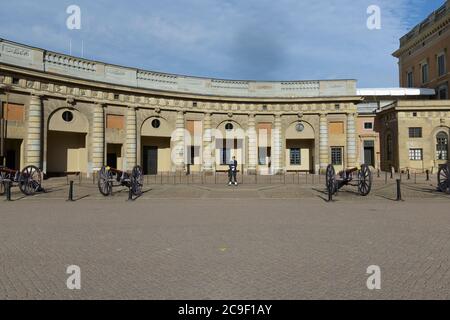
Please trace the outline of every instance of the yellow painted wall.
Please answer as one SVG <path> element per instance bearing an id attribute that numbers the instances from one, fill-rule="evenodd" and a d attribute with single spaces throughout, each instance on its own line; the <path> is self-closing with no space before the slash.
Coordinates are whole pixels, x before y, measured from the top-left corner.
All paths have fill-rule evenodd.
<path id="1" fill-rule="evenodd" d="M 141 142 L 141 153 L 143 156 L 143 148 L 146 146 L 153 146 L 158 147 L 158 172 L 167 172 L 171 171 L 172 167 L 171 154 L 170 141 L 170 137 L 151 137 L 143 136 Z M 140 162 L 143 163 L 143 157 Z"/>
<path id="2" fill-rule="evenodd" d="M 79 171 L 85 173 L 87 172 L 87 165 L 88 159 L 86 145 L 86 134 L 54 131 L 49 131 L 47 141 L 47 172 L 52 173 L 62 173 L 66 171 Z"/>

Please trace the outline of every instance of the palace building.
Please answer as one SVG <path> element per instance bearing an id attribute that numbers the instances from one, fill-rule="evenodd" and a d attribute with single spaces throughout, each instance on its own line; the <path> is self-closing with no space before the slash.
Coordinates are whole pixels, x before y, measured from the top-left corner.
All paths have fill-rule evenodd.
<path id="1" fill-rule="evenodd" d="M 444 4 L 400 39 L 400 47 L 393 55 L 399 59 L 400 86 L 435 89 L 435 100 L 424 100 L 410 101 L 398 100 L 381 108 L 377 113 L 377 119 L 379 126 L 377 130 L 380 136 L 381 162 L 381 168 L 387 170 L 392 167 L 399 171 L 410 169 L 421 171 L 429 170 L 436 171 L 440 165 L 448 162 L 450 127 L 450 113 L 449 86 L 450 74 L 448 65 L 450 42 L 450 1 L 446 1 Z"/>
<path id="2" fill-rule="evenodd" d="M 107 64 L 57 53 L 0 39 L 0 95 L 3 113 L 3 155 L 5 165 L 14 169 L 36 164 L 49 176 L 60 175 L 69 172 L 81 172 L 88 176 L 105 164 L 129 171 L 136 164 L 142 165 L 146 174 L 177 171 L 202 172 L 224 171 L 233 155 L 237 158 L 240 171 L 247 173 L 257 172 L 271 174 L 287 171 L 318 172 L 332 162 L 339 168 L 356 166 L 360 161 L 357 146 L 357 105 L 363 98 L 357 95 L 355 80 L 267 82 L 211 79 L 160 73 Z"/>
<path id="3" fill-rule="evenodd" d="M 0 164 L 18 170 L 29 164 L 40 167 L 47 176 L 59 176 L 74 172 L 90 176 L 105 164 L 123 170 L 130 170 L 139 163 L 148 175 L 169 172 L 202 172 L 209 173 L 227 170 L 232 157 L 237 157 L 239 171 L 248 174 L 276 174 L 286 172 L 322 173 L 331 162 L 338 170 L 365 163 L 375 168 L 390 169 L 414 168 L 419 170 L 433 168 L 448 159 L 448 143 L 450 111 L 449 100 L 433 100 L 436 90 L 423 88 L 357 89 L 356 80 L 252 81 L 212 79 L 155 72 L 120 66 L 75 57 L 0 39 L 0 91 L 1 121 Z"/>

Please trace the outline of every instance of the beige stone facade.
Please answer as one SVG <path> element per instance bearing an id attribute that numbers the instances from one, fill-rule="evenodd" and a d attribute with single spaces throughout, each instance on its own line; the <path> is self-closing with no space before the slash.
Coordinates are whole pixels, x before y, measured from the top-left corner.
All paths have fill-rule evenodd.
<path id="1" fill-rule="evenodd" d="M 318 172 L 332 161 L 339 168 L 356 166 L 359 162 L 357 148 L 357 103 L 363 99 L 356 95 L 356 80 L 274 82 L 235 81 L 197 78 L 148 72 L 84 60 L 2 40 L 0 44 L 0 99 L 5 110 L 23 111 L 23 117 L 14 121 L 6 120 L 4 162 L 8 166 L 18 169 L 30 164 L 41 167 L 48 176 L 77 172 L 90 175 L 105 164 L 129 171 L 137 164 L 142 165 L 146 174 L 181 171 L 203 172 L 226 171 L 232 156 L 237 157 L 240 172 L 274 174 L 289 171 Z"/>
<path id="2" fill-rule="evenodd" d="M 388 171 L 392 166 L 398 171 L 404 171 L 408 169 L 422 172 L 428 170 L 436 172 L 440 164 L 444 164 L 448 162 L 449 145 L 448 142 L 450 131 L 450 101 L 446 100 L 432 100 L 428 101 L 399 101 L 385 108 L 378 114 L 381 149 L 381 167 Z"/>

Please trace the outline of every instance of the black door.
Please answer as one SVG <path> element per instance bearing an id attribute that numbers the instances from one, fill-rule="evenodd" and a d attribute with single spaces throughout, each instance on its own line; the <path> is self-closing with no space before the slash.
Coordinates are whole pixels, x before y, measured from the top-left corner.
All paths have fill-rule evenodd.
<path id="1" fill-rule="evenodd" d="M 364 150 L 364 163 L 367 165 L 375 167 L 374 166 L 374 148 L 372 147 L 365 147 Z"/>
<path id="2" fill-rule="evenodd" d="M 17 170 L 20 169 L 16 167 L 16 154 L 15 150 L 7 150 L 6 155 L 6 167 L 12 169 Z"/>
<path id="3" fill-rule="evenodd" d="M 158 171 L 157 161 L 158 155 L 158 148 L 153 146 L 144 146 L 143 153 L 143 166 L 144 174 L 156 175 Z"/>
<path id="4" fill-rule="evenodd" d="M 107 156 L 107 164 L 108 166 L 113 168 L 117 168 L 117 155 L 114 153 L 108 153 Z"/>

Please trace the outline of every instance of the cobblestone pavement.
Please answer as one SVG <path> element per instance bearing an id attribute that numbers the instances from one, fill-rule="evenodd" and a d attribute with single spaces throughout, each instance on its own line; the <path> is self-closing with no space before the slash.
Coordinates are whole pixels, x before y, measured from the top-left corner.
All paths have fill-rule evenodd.
<path id="1" fill-rule="evenodd" d="M 391 182 L 377 181 L 370 197 L 358 197 L 352 187 L 345 187 L 332 204 L 324 201 L 323 187 L 319 185 L 243 185 L 236 188 L 217 185 L 147 185 L 143 197 L 127 203 L 126 189 L 119 189 L 109 198 L 101 197 L 93 184 L 76 185 L 76 202 L 66 202 L 67 186 L 64 180 L 47 181 L 47 193 L 24 199 L 15 190 L 12 203 L 0 200 L 0 299 L 7 299 L 233 299 L 423 299 L 450 299 L 450 196 L 435 192 L 432 183 L 406 183 L 403 187 L 404 202 L 395 202 L 395 185 Z M 73 291 L 66 288 L 66 267 L 77 264 L 81 269 L 81 290 Z M 377 264 L 381 269 L 381 290 L 368 291 L 366 268 Z"/>

